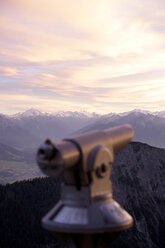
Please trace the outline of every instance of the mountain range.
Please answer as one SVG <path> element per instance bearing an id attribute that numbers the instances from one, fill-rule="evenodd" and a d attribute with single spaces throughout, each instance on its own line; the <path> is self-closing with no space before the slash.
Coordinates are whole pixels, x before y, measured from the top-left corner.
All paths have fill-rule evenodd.
<path id="1" fill-rule="evenodd" d="M 52 114 L 44 113 L 34 109 L 31 109 L 24 112 L 9 116 L 1 114 L 0 117 L 0 143 L 13 147 L 20 150 L 30 148 L 36 149 L 46 138 L 51 138 L 55 142 L 59 140 L 67 137 L 73 135 L 95 129 L 100 129 L 109 128 L 114 126 L 123 124 L 127 123 L 131 124 L 135 132 L 133 140 L 149 144 L 156 147 L 165 148 L 165 111 L 159 112 L 152 112 L 137 110 L 132 111 L 119 114 L 114 113 L 110 113 L 105 115 L 101 115 L 94 113 L 91 114 L 86 112 L 63 112 L 65 111 L 57 112 Z"/>
<path id="2" fill-rule="evenodd" d="M 76 133 L 81 133 L 95 129 L 104 129 L 108 128 L 127 123 L 131 124 L 134 130 L 134 135 L 133 140 L 136 141 L 142 142 L 156 147 L 165 148 L 165 116 L 164 112 L 156 113 L 145 112 L 137 110 L 133 110 L 135 111 L 128 112 L 121 114 L 110 114 L 102 116 L 96 122 L 89 125 L 77 131 L 79 132 Z"/>

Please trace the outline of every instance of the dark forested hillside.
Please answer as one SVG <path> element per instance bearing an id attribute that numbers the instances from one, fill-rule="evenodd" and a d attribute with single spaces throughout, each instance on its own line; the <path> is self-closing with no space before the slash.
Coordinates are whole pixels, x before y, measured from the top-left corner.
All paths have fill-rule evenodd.
<path id="1" fill-rule="evenodd" d="M 136 142 L 131 144 L 126 148 L 116 154 L 115 159 L 115 163 L 113 164 L 112 177 L 114 192 L 114 198 L 131 213 L 134 219 L 134 227 L 123 234 L 113 248 L 119 248 L 121 243 L 123 248 L 164 248 L 165 246 L 165 181 L 165 150 L 149 146 L 146 144 Z"/>
<path id="2" fill-rule="evenodd" d="M 165 248 L 165 213 L 164 209 L 165 203 L 165 150 L 152 147 L 139 143 L 132 143 L 124 150 L 116 154 L 112 170 L 112 179 L 113 183 L 114 197 L 134 218 L 134 226 L 129 230 L 124 232 L 112 247 L 115 248 Z M 42 230 L 40 223 L 41 217 L 56 203 L 60 196 L 60 179 L 43 178 L 41 179 L 35 179 L 31 181 L 24 181 L 4 186 L 0 186 L 0 248 L 17 247 L 23 247 L 27 248 L 36 247 L 41 247 L 45 248 L 58 246 L 56 239 L 46 231 Z"/>
<path id="3" fill-rule="evenodd" d="M 17 183 L 12 184 L 8 184 L 5 186 L 0 185 L 0 237 L 0 248 L 18 248 L 43 247 L 40 245 L 44 245 L 52 243 L 58 245 L 56 241 L 52 235 L 42 229 L 40 224 L 41 218 L 58 200 L 60 195 L 60 180 L 56 179 L 56 180 L 49 178 L 45 178 L 41 179 L 37 179 L 30 181 L 24 181 Z"/>

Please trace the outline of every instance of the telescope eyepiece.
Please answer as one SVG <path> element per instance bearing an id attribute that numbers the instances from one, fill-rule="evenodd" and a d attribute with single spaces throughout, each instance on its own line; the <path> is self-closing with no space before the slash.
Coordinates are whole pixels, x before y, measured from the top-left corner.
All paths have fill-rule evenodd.
<path id="1" fill-rule="evenodd" d="M 51 141 L 50 140 L 46 140 L 44 144 L 40 146 L 39 150 L 38 151 L 38 157 L 42 160 L 51 160 L 55 155 L 57 151 L 55 147 Z"/>

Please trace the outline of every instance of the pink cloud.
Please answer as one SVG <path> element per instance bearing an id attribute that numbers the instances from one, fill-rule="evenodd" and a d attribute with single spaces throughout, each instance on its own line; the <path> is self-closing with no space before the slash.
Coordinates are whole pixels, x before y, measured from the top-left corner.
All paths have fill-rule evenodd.
<path id="1" fill-rule="evenodd" d="M 9 67 L 6 67 L 0 66 L 0 75 L 7 76 L 16 76 L 20 73 L 19 72 L 16 68 L 11 67 L 13 68 Z"/>

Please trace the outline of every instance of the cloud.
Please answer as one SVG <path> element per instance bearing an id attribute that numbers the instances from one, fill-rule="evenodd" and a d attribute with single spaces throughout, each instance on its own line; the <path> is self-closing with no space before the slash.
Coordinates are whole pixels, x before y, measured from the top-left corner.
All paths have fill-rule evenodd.
<path id="1" fill-rule="evenodd" d="M 19 72 L 17 69 L 9 67 L 6 67 L 0 66 L 0 75 L 9 76 L 16 76 L 20 73 Z"/>
<path id="2" fill-rule="evenodd" d="M 165 79 L 165 70 L 153 70 L 151 71 L 140 72 L 138 73 L 132 74 L 128 74 L 120 76 L 107 78 L 100 80 L 103 84 L 103 82 L 108 83 L 125 83 L 130 85 L 130 83 L 137 86 L 141 83 L 148 82 L 148 84 L 153 84 L 150 82 L 154 80 Z M 118 85 L 121 86 L 121 84 Z M 139 84 L 136 84 L 137 83 Z"/>
<path id="3" fill-rule="evenodd" d="M 2 0 L 0 11 L 0 78 L 1 106 L 6 106 L 6 111 L 10 111 L 9 105 L 14 110 L 27 106 L 43 108 L 48 111 L 54 109 L 54 104 L 63 110 L 68 109 L 79 109 L 84 108 L 93 111 L 107 112 L 110 106 L 117 112 L 137 107 L 149 109 L 158 107 L 164 109 L 163 98 L 165 91 L 164 81 L 165 77 L 164 42 L 165 2 L 160 0 L 133 0 L 115 0 L 89 1 L 63 0 L 59 1 L 53 0 L 44 1 L 30 0 Z"/>

